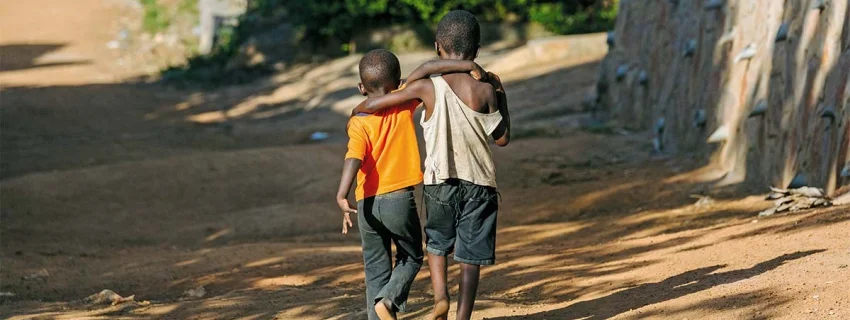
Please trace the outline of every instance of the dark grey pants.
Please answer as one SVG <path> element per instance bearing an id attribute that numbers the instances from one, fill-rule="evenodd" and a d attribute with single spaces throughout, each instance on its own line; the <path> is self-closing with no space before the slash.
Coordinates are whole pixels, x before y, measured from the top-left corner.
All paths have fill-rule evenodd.
<path id="1" fill-rule="evenodd" d="M 374 309 L 375 303 L 385 298 L 392 302 L 395 309 L 404 312 L 409 291 L 423 260 L 422 237 L 413 191 L 401 191 L 368 198 L 358 201 L 358 222 L 362 243 L 365 270 L 366 294 L 366 302 L 369 319 L 378 319 Z M 396 244 L 396 266 L 392 268 L 392 257 L 391 242 Z"/>
<path id="2" fill-rule="evenodd" d="M 456 179 L 450 179 L 441 184 L 424 186 L 425 204 L 427 218 L 425 228 L 425 232 L 427 240 L 426 247 L 429 252 L 436 255 L 446 256 L 454 250 L 454 260 L 463 263 L 477 265 L 491 265 L 495 263 L 496 230 L 498 206 L 498 193 L 495 188 L 477 185 L 467 181 Z"/>

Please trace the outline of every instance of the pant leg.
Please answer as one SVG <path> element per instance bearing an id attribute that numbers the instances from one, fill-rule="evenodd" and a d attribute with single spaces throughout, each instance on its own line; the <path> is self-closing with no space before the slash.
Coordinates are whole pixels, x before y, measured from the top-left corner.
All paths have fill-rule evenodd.
<path id="1" fill-rule="evenodd" d="M 494 188 L 476 185 L 463 180 L 462 185 L 462 209 L 457 228 L 457 238 L 454 259 L 459 262 L 476 265 L 491 265 L 495 263 L 496 230 L 498 207 L 498 194 Z"/>
<path id="2" fill-rule="evenodd" d="M 424 203 L 426 210 L 426 224 L 424 228 L 426 237 L 426 245 L 427 251 L 433 254 L 441 256 L 446 256 L 454 251 L 456 239 L 456 228 L 459 215 L 459 204 L 457 198 L 459 190 L 459 185 L 457 180 L 450 180 L 444 183 L 436 185 L 424 185 Z"/>
<path id="3" fill-rule="evenodd" d="M 380 291 L 384 288 L 391 278 L 392 267 L 390 238 L 378 219 L 375 215 L 377 211 L 377 205 L 374 197 L 358 201 L 358 227 L 360 232 L 364 263 L 366 290 L 366 307 L 369 320 L 379 319 L 375 311 L 374 307 L 376 299 Z"/>
<path id="4" fill-rule="evenodd" d="M 410 191 L 377 196 L 376 200 L 379 204 L 379 219 L 387 230 L 396 246 L 396 263 L 389 281 L 378 294 L 376 299 L 386 298 L 393 303 L 395 308 L 400 311 L 405 311 L 407 298 L 412 284 L 421 267 L 423 260 L 422 233 L 416 206 L 414 193 Z"/>

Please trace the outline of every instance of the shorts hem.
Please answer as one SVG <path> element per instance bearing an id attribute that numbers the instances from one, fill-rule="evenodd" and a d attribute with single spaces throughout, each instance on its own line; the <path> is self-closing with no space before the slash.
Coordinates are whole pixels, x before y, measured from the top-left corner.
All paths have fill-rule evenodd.
<path id="1" fill-rule="evenodd" d="M 433 248 L 428 246 L 426 246 L 426 250 L 430 253 L 432 253 L 432 254 L 445 257 L 449 255 L 449 252 L 447 251 L 442 250 Z"/>
<path id="2" fill-rule="evenodd" d="M 495 264 L 495 259 L 474 260 L 461 258 L 456 255 L 452 258 L 458 262 L 473 265 L 491 265 Z"/>

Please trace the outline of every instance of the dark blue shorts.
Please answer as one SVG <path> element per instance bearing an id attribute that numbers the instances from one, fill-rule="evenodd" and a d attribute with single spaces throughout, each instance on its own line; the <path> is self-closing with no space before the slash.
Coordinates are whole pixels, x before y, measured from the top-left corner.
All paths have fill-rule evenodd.
<path id="1" fill-rule="evenodd" d="M 478 265 L 491 265 L 495 263 L 496 226 L 498 207 L 498 194 L 495 188 L 477 185 L 463 180 L 451 179 L 441 184 L 424 186 L 424 195 L 427 220 L 425 225 L 426 245 L 428 252 L 438 255 L 445 256 L 454 251 L 454 260 L 463 263 Z"/>

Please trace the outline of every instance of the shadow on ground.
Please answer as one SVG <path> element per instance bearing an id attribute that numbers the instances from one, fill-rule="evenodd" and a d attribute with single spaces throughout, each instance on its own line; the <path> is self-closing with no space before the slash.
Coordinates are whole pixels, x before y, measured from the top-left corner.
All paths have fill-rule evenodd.
<path id="1" fill-rule="evenodd" d="M 320 74 L 307 84 L 296 80 L 308 72 L 290 79 L 278 79 L 277 85 L 259 84 L 260 90 L 223 89 L 215 92 L 183 92 L 152 84 L 131 84 L 3 88 L 2 125 L 2 230 L 3 288 L 18 295 L 3 301 L 3 316 L 39 314 L 47 318 L 113 317 L 140 318 L 217 318 L 254 317 L 341 319 L 362 317 L 362 265 L 357 236 L 338 236 L 339 218 L 332 200 L 344 146 L 338 141 L 310 146 L 309 133 L 318 129 L 342 137 L 346 117 L 335 110 L 354 90 L 332 74 Z M 820 252 L 802 251 L 758 262 L 752 267 L 725 271 L 716 262 L 687 270 L 665 269 L 675 275 L 659 281 L 633 275 L 666 264 L 665 255 L 695 255 L 713 246 L 758 235 L 790 233 L 800 220 L 806 229 L 838 224 L 850 220 L 837 209 L 732 234 L 714 243 L 707 236 L 748 225 L 763 203 L 733 200 L 720 194 L 712 206 L 696 206 L 692 194 L 707 195 L 708 180 L 680 178 L 698 175 L 704 163 L 690 158 L 667 159 L 650 157 L 649 137 L 639 134 L 593 134 L 575 130 L 566 136 L 529 136 L 504 149 L 494 150 L 503 200 L 500 215 L 498 265 L 484 269 L 479 308 L 483 313 L 508 304 L 524 306 L 582 300 L 555 310 L 531 313 L 533 318 L 556 318 L 579 315 L 593 319 L 617 316 L 629 310 L 674 299 L 770 272 L 784 263 Z M 507 83 L 518 124 L 568 117 L 580 113 L 581 94 L 553 94 L 549 87 L 560 86 L 565 91 L 592 86 L 596 64 L 582 64 Z M 106 288 L 152 301 L 152 306 L 138 308 L 83 306 L 68 303 Z M 425 315 L 429 301 L 427 271 L 423 271 L 415 283 L 408 318 Z M 295 85 L 330 88 L 308 99 L 279 88 Z M 184 290 L 204 285 L 208 294 L 202 299 L 181 300 Z M 729 300 L 700 301 L 695 307 L 725 309 Z M 748 298 L 770 307 L 769 290 L 754 293 Z M 51 274 L 46 278 L 26 278 L 43 267 Z M 193 120 L 206 115 L 227 120 L 202 123 Z M 335 67 L 350 73 L 350 60 Z M 457 278 L 457 266 L 452 266 L 450 278 Z"/>
<path id="2" fill-rule="evenodd" d="M 646 283 L 597 299 L 575 303 L 566 308 L 536 314 L 511 317 L 498 317 L 493 319 L 609 319 L 622 313 L 649 305 L 674 299 L 714 287 L 735 282 L 754 277 L 777 268 L 786 262 L 802 258 L 826 250 L 814 250 L 782 255 L 773 259 L 759 263 L 750 268 L 714 273 L 727 266 L 721 265 L 699 268 L 676 275 L 655 283 Z"/>
<path id="3" fill-rule="evenodd" d="M 73 59 L 72 60 L 55 58 L 50 60 L 59 60 L 55 61 L 38 62 L 43 59 L 48 55 L 65 47 L 68 44 L 8 44 L 6 45 L 0 45 L 0 72 L 17 71 L 38 68 L 63 66 L 85 64 L 90 64 L 92 61 Z"/>

